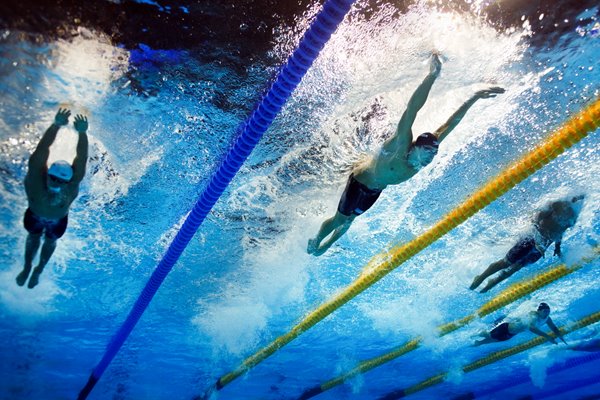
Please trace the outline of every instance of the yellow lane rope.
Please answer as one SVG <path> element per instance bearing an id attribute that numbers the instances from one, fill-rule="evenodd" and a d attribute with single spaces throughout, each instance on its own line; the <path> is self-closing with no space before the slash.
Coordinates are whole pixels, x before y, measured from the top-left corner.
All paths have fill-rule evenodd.
<path id="1" fill-rule="evenodd" d="M 460 224 L 558 156 L 600 126 L 600 99 L 596 99 L 593 103 L 568 120 L 548 137 L 544 142 L 514 163 L 484 186 L 432 227 L 421 235 L 408 243 L 396 246 L 390 250 L 375 257 L 379 261 L 376 266 L 366 271 L 350 285 L 311 312 L 288 332 L 280 336 L 245 360 L 233 371 L 219 378 L 215 386 L 219 390 L 262 361 L 362 292 L 400 265 Z"/>
<path id="2" fill-rule="evenodd" d="M 528 341 L 507 349 L 495 352 L 489 355 L 471 363 L 462 368 L 463 372 L 468 373 L 485 366 L 530 349 L 547 341 L 542 337 L 537 337 Z M 399 398 L 404 397 L 443 382 L 448 373 L 441 373 L 403 390 L 395 391 L 396 396 L 390 395 L 383 397 L 386 399 Z M 600 310 L 583 318 L 569 326 L 560 328 L 561 333 L 565 335 L 600 321 Z M 549 333 L 550 336 L 555 337 L 554 333 Z"/>
<path id="3" fill-rule="evenodd" d="M 571 267 L 561 264 L 537 275 L 531 279 L 513 284 L 499 294 L 493 299 L 482 306 L 474 313 L 453 322 L 442 325 L 437 328 L 440 338 L 466 325 L 478 317 L 483 317 L 513 302 L 578 270 L 598 257 L 600 253 L 600 246 L 593 248 L 593 254 L 584 258 Z M 308 399 L 341 384 L 351 378 L 391 361 L 420 347 L 423 337 L 419 336 L 400 346 L 382 355 L 361 362 L 354 368 L 337 377 L 327 381 L 316 387 L 307 390 L 299 399 Z"/>

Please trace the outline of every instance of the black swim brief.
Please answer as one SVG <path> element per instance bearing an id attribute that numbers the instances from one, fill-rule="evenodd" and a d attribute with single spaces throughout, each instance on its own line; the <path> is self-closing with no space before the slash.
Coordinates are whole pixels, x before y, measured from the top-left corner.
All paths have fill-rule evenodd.
<path id="1" fill-rule="evenodd" d="M 498 341 L 505 341 L 510 339 L 514 336 L 516 336 L 514 334 L 510 333 L 508 328 L 509 326 L 508 322 L 503 322 L 491 330 L 490 335 L 490 337 Z"/>
<path id="2" fill-rule="evenodd" d="M 347 216 L 356 215 L 360 215 L 369 209 L 373 205 L 380 195 L 382 191 L 368 188 L 367 186 L 359 182 L 355 179 L 352 173 L 349 178 L 345 189 L 341 197 L 338 207 L 338 212 Z"/>
<path id="3" fill-rule="evenodd" d="M 507 261 L 513 264 L 518 263 L 522 265 L 526 265 L 531 264 L 537 261 L 543 257 L 543 253 L 540 252 L 536 246 L 535 239 L 531 236 L 527 236 L 527 237 L 520 239 L 518 243 L 510 249 L 506 256 Z"/>
<path id="4" fill-rule="evenodd" d="M 24 226 L 27 231 L 32 234 L 40 234 L 45 231 L 46 238 L 51 239 L 57 239 L 63 236 L 66 230 L 68 222 L 68 215 L 59 220 L 53 220 L 40 217 L 35 214 L 28 208 L 25 213 L 24 218 Z"/>

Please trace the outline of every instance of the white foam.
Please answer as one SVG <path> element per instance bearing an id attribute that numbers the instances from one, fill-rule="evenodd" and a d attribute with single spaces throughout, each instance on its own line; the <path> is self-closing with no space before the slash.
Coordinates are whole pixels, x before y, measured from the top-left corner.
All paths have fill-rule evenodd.
<path id="1" fill-rule="evenodd" d="M 291 231 L 278 243 L 278 247 L 265 247 L 262 252 L 249 254 L 243 263 L 244 273 L 241 281 L 233 280 L 226 284 L 216 301 L 200 301 L 201 311 L 193 321 L 205 335 L 210 338 L 215 348 L 238 355 L 257 345 L 272 315 L 279 315 L 285 311 L 287 307 L 303 300 L 303 291 L 308 279 L 306 265 L 309 257 L 298 245 L 299 232 Z"/>
<path id="2" fill-rule="evenodd" d="M 540 388 L 544 387 L 546 381 L 547 373 L 547 369 L 555 363 L 554 357 L 552 356 L 552 352 L 550 348 L 546 347 L 532 352 L 528 356 L 528 360 L 530 367 L 530 374 L 532 382 L 536 387 Z"/>

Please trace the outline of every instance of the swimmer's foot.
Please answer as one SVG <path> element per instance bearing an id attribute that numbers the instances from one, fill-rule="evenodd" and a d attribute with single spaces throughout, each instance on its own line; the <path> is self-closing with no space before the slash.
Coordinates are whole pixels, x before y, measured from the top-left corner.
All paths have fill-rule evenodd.
<path id="1" fill-rule="evenodd" d="M 316 239 L 309 239 L 308 242 L 307 249 L 307 253 L 310 254 L 314 254 L 317 250 L 317 243 Z"/>
<path id="2" fill-rule="evenodd" d="M 25 268 L 16 278 L 16 282 L 19 286 L 23 286 L 27 280 L 27 279 L 29 276 L 29 275 L 31 268 Z"/>
<path id="3" fill-rule="evenodd" d="M 316 250 L 311 254 L 315 256 L 320 256 L 324 254 L 328 249 L 328 247 L 323 247 Z"/>
<path id="4" fill-rule="evenodd" d="M 31 275 L 31 277 L 28 284 L 28 288 L 32 289 L 33 288 L 39 283 L 39 277 L 42 271 L 40 268 L 39 270 L 36 266 L 33 271 Z"/>
<path id="5" fill-rule="evenodd" d="M 470 290 L 474 290 L 481 284 L 483 280 L 481 277 L 481 275 L 477 275 L 474 279 L 470 287 L 469 288 Z"/>

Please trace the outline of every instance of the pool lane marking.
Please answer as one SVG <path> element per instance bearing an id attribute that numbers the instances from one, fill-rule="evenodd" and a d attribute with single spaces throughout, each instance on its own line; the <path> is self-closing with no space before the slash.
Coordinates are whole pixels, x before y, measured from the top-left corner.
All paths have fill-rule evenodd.
<path id="1" fill-rule="evenodd" d="M 577 263 L 570 267 L 563 263 L 539 274 L 532 278 L 513 284 L 482 306 L 474 313 L 438 327 L 438 336 L 442 337 L 468 324 L 477 318 L 484 317 L 529 294 L 581 269 L 585 265 L 597 259 L 600 252 L 600 245 L 592 250 L 593 254 L 583 258 Z M 321 384 L 307 389 L 297 400 L 306 400 L 333 388 L 358 375 L 387 363 L 420 347 L 423 338 L 418 336 L 386 353 L 376 357 L 362 361 L 354 368 Z"/>
<path id="2" fill-rule="evenodd" d="M 535 347 L 546 342 L 546 338 L 540 336 L 504 350 L 497 351 L 468 364 L 462 368 L 463 373 L 468 373 L 504 359 L 513 355 L 515 355 Z M 450 372 L 444 372 L 433 376 L 405 389 L 401 389 L 393 391 L 379 398 L 378 400 L 392 400 L 402 398 L 444 382 Z M 559 328 L 560 331 L 563 336 L 600 321 L 600 310 L 587 316 L 568 326 Z M 557 337 L 550 331 L 549 335 L 555 338 Z"/>

